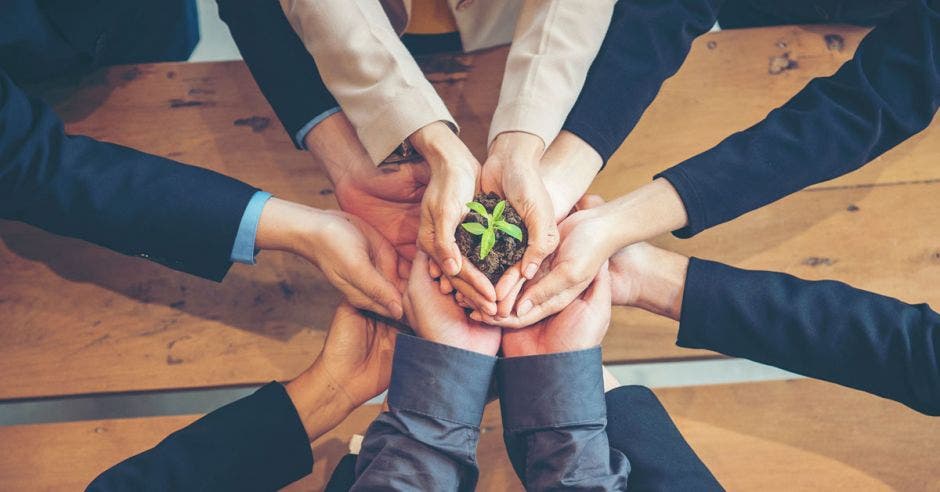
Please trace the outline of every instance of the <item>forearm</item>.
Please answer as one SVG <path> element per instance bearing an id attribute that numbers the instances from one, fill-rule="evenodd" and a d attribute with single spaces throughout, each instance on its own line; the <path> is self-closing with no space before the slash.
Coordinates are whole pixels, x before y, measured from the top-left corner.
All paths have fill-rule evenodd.
<path id="1" fill-rule="evenodd" d="M 688 237 L 715 225 L 728 221 L 810 185 L 842 175 L 860 167 L 926 127 L 940 104 L 940 51 L 935 49 L 940 41 L 940 14 L 923 0 L 910 2 L 869 34 L 859 46 L 853 59 L 846 63 L 832 76 L 815 79 L 783 106 L 773 111 L 757 125 L 728 137 L 717 146 L 662 173 L 678 191 L 688 213 L 688 226 L 676 233 L 681 237 Z"/>
<path id="2" fill-rule="evenodd" d="M 682 304 L 681 320 L 677 344 L 685 347 L 710 349 L 730 356 L 746 358 L 812 377 L 834 382 L 898 401 L 924 413 L 935 415 L 940 413 L 940 315 L 924 304 L 910 305 L 891 298 L 856 289 L 836 281 L 806 281 L 781 273 L 743 270 L 694 258 L 690 264 Z"/>
<path id="3" fill-rule="evenodd" d="M 498 104 L 493 117 L 488 140 L 490 145 L 501 133 L 521 131 L 538 136 L 545 147 L 554 140 L 582 88 L 589 66 L 596 56 L 611 19 L 614 0 L 583 2 L 573 2 L 569 0 L 527 0 L 521 9 L 514 38 L 508 56 Z"/>
<path id="4" fill-rule="evenodd" d="M 310 1 L 306 0 L 281 0 L 281 4 L 291 24 L 317 63 L 322 79 L 352 123 L 373 164 L 378 164 L 415 131 L 435 121 L 445 121 L 456 129 L 456 124 L 438 95 L 398 37 L 378 0 L 359 1 L 351 4 L 345 0 Z"/>
<path id="5" fill-rule="evenodd" d="M 556 222 L 560 222 L 570 214 L 573 207 L 585 194 L 602 166 L 602 160 L 599 154 L 581 138 L 563 129 L 542 156 L 539 166 L 539 173 L 551 198 Z"/>
<path id="6" fill-rule="evenodd" d="M 512 463 L 524 486 L 530 490 L 582 489 L 599 490 L 625 490 L 630 466 L 623 454 L 609 446 L 606 430 L 606 414 L 599 347 L 580 351 L 500 359 L 498 379 L 506 445 Z"/>
<path id="7" fill-rule="evenodd" d="M 259 2 L 251 0 L 217 0 L 220 16 L 227 25 L 245 62 L 258 86 L 295 144 L 301 147 L 303 135 L 298 138 L 299 131 L 314 118 L 337 106 L 337 102 L 322 81 L 316 64 L 292 28 L 279 5 L 273 2 Z"/>
<path id="8" fill-rule="evenodd" d="M 367 431 L 356 466 L 357 478 L 353 490 L 371 490 L 392 485 L 397 489 L 432 490 L 473 490 L 479 474 L 475 457 L 483 409 L 496 358 L 399 334 L 397 340 L 388 399 L 389 410 L 381 414 Z"/>
<path id="9" fill-rule="evenodd" d="M 617 2 L 610 25 L 599 52 L 590 68 L 579 97 L 570 112 L 562 128 L 579 136 L 591 145 L 606 162 L 626 138 L 655 97 L 664 81 L 678 70 L 685 58 L 694 39 L 714 26 L 722 0 L 652 0 L 624 1 Z"/>

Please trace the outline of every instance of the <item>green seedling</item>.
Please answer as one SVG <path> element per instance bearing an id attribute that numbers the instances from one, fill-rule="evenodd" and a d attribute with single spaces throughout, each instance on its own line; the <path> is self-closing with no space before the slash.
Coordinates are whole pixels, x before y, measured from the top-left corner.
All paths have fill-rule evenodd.
<path id="1" fill-rule="evenodd" d="M 496 234 L 497 230 L 502 232 L 512 237 L 521 242 L 523 239 L 521 228 L 502 219 L 506 204 L 505 200 L 501 200 L 494 208 L 492 214 L 488 213 L 485 207 L 480 203 L 474 201 L 467 204 L 469 208 L 486 218 L 487 224 L 486 226 L 477 222 L 470 222 L 461 224 L 462 228 L 471 234 L 481 236 L 480 255 L 481 260 L 485 258 L 492 250 L 496 242 Z"/>

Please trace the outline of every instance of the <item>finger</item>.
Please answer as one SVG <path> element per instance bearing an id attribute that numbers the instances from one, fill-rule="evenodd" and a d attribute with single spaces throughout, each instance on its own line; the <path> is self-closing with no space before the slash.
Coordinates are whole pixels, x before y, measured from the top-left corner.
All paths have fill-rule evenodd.
<path id="1" fill-rule="evenodd" d="M 515 306 L 515 302 L 525 283 L 525 278 L 520 278 L 516 284 L 506 297 L 505 299 L 497 302 L 497 318 L 505 318 L 509 316 Z"/>
<path id="2" fill-rule="evenodd" d="M 518 263 L 508 268 L 503 274 L 495 286 L 496 301 L 503 301 L 512 291 L 517 285 L 522 277 L 521 267 L 522 263 Z"/>
<path id="3" fill-rule="evenodd" d="M 446 294 L 451 294 L 454 290 L 454 288 L 447 276 L 441 276 L 439 280 L 440 280 L 440 289 L 441 293 Z"/>
<path id="4" fill-rule="evenodd" d="M 555 251 L 559 243 L 559 232 L 555 222 L 550 200 L 546 200 L 545 205 L 536 205 L 536 209 L 525 218 L 528 231 L 528 243 L 522 261 L 522 273 L 528 279 L 534 278 L 543 260 Z"/>
<path id="5" fill-rule="evenodd" d="M 442 272 L 439 266 L 433 261 L 428 261 L 429 269 L 429 273 L 432 278 L 436 279 L 442 276 Z"/>
<path id="6" fill-rule="evenodd" d="M 441 210 L 438 216 L 434 218 L 433 244 L 435 260 L 439 261 L 439 263 L 444 273 L 450 276 L 456 276 L 461 272 L 462 260 L 462 256 L 454 238 L 454 233 L 461 219 L 459 211 L 445 209 Z"/>
<path id="7" fill-rule="evenodd" d="M 569 293 L 564 296 L 573 298 L 587 287 L 591 278 L 583 279 L 581 274 L 573 271 L 569 263 L 563 263 L 552 270 L 544 277 L 529 285 L 518 301 L 516 312 L 518 316 L 522 317 L 527 315 L 529 311 L 571 290 L 573 295 Z"/>
<path id="8" fill-rule="evenodd" d="M 457 278 L 461 279 L 465 284 L 469 285 L 471 289 L 475 290 L 488 301 L 495 304 L 497 298 L 495 289 L 489 279 L 478 269 L 470 262 L 466 262 L 458 277 L 451 278 L 452 283 Z"/>
<path id="9" fill-rule="evenodd" d="M 412 268 L 412 263 L 402 257 L 398 264 L 398 275 L 400 279 L 408 279 Z"/>
<path id="10" fill-rule="evenodd" d="M 600 271 L 582 295 L 582 298 L 588 305 L 600 307 L 606 305 L 608 306 L 612 304 L 611 286 L 609 268 L 609 263 L 605 262 Z"/>
<path id="11" fill-rule="evenodd" d="M 395 319 L 399 319 L 403 316 L 402 297 L 398 290 L 392 282 L 385 278 L 377 271 L 373 269 L 372 271 L 365 271 L 353 276 L 358 277 L 356 281 L 350 282 L 351 286 L 368 299 L 365 303 L 360 299 L 360 304 L 374 303 L 382 307 L 382 311 L 377 311 L 372 307 L 356 304 L 351 296 L 349 301 L 358 307 L 370 310 Z"/>
<path id="12" fill-rule="evenodd" d="M 497 312 L 497 307 L 495 302 L 488 299 L 482 295 L 468 283 L 458 277 L 453 277 L 451 281 L 453 285 L 464 297 L 467 302 L 475 306 L 480 310 L 489 315 L 495 315 Z"/>

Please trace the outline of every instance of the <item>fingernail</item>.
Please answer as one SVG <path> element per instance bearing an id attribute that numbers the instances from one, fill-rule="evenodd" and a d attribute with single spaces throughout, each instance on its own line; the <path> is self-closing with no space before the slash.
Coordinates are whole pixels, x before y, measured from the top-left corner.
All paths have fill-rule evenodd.
<path id="1" fill-rule="evenodd" d="M 517 309 L 517 313 L 519 316 L 523 316 L 527 313 L 532 309 L 533 305 L 532 301 L 527 299 L 520 303 Z"/>
<path id="2" fill-rule="evenodd" d="M 487 315 L 491 316 L 495 316 L 497 313 L 497 308 L 495 304 L 486 304 L 484 307 L 484 311 Z"/>
<path id="3" fill-rule="evenodd" d="M 478 312 L 476 311 L 472 311 L 469 316 L 472 320 L 479 322 L 482 322 L 482 318 Z"/>
<path id="4" fill-rule="evenodd" d="M 535 263 L 530 263 L 526 268 L 524 272 L 525 277 L 530 280 L 534 277 L 537 272 L 539 266 Z"/>
<path id="5" fill-rule="evenodd" d="M 452 258 L 445 259 L 444 266 L 446 271 L 448 275 L 453 276 L 459 274 L 459 268 L 456 261 Z"/>
<path id="6" fill-rule="evenodd" d="M 401 304 L 397 302 L 393 302 L 389 307 L 389 309 L 392 315 L 397 318 L 401 318 L 403 315 L 403 308 Z"/>

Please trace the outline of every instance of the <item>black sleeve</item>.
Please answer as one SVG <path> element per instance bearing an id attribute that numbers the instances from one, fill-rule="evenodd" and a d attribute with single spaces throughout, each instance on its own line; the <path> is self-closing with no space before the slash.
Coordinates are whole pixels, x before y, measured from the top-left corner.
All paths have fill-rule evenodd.
<path id="1" fill-rule="evenodd" d="M 339 105 L 323 83 L 313 59 L 289 23 L 278 2 L 274 1 L 240 0 L 217 0 L 220 16 L 226 22 L 237 45 L 258 86 L 272 107 L 296 146 L 300 147 L 302 143 L 295 140 L 296 133 L 315 117 Z"/>
<path id="2" fill-rule="evenodd" d="M 783 273 L 742 270 L 718 263 L 692 258 L 688 269 L 677 344 L 684 347 L 710 349 L 733 357 L 742 357 L 797 373 L 847 386 L 897 401 L 927 415 L 940 415 L 940 315 L 925 304 L 912 305 L 833 281 L 805 281 Z"/>
<path id="3" fill-rule="evenodd" d="M 663 82 L 677 71 L 685 59 L 693 40 L 713 27 L 723 0 L 619 0 L 616 4 L 612 20 L 600 50 L 590 68 L 583 88 L 563 127 L 583 139 L 597 151 L 605 163 L 628 136 L 646 109 L 656 96 Z"/>
<path id="4" fill-rule="evenodd" d="M 687 443 L 653 392 L 642 386 L 622 386 L 606 393 L 607 417 L 607 434 L 611 446 L 626 455 L 632 467 L 628 479 L 627 490 L 657 490 L 670 491 L 685 490 L 706 491 L 723 489 L 716 479 Z"/>
<path id="5" fill-rule="evenodd" d="M 284 387 L 277 383 L 270 383 L 249 396 L 220 408 L 169 436 L 155 447 L 115 465 L 100 475 L 86 489 L 94 492 L 190 490 L 276 490 L 310 473 L 313 465 L 312 451 L 302 423 Z"/>
<path id="6" fill-rule="evenodd" d="M 689 237 L 705 229 L 730 220 L 803 188 L 853 171 L 925 128 L 931 121 L 940 103 L 940 13 L 935 0 L 916 0 L 909 3 L 872 31 L 860 44 L 853 59 L 847 62 L 832 76 L 815 79 L 783 106 L 773 111 L 761 122 L 724 140 L 715 147 L 661 173 L 678 191 L 689 217 L 689 225 L 675 233 L 678 237 Z"/>
<path id="7" fill-rule="evenodd" d="M 230 255 L 243 212 L 256 188 L 217 173 L 86 137 L 66 135 L 61 121 L 46 104 L 25 94 L 0 69 L 0 217 L 25 222 L 58 234 L 76 237 L 131 255 L 145 257 L 173 268 L 220 281 L 230 266 Z"/>

